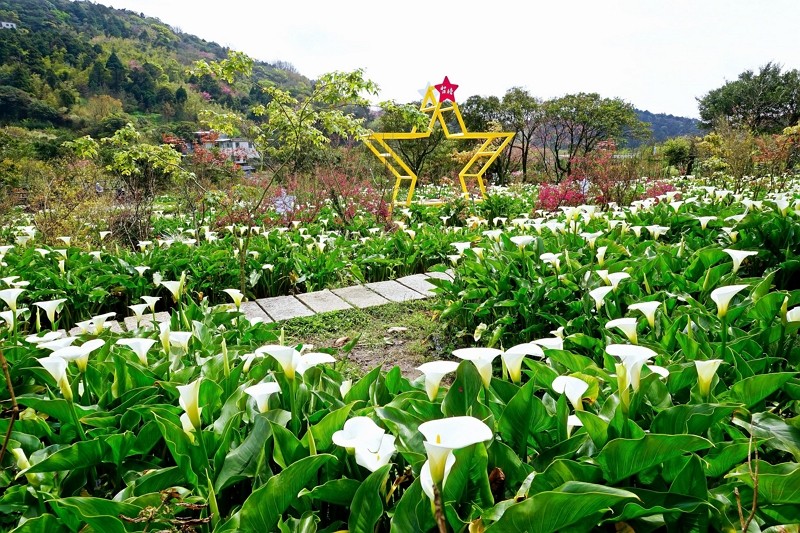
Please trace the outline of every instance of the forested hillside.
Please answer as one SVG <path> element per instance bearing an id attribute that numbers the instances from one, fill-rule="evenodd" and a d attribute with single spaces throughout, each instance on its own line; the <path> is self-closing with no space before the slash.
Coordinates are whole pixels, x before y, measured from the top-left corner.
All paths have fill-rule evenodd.
<path id="1" fill-rule="evenodd" d="M 680 117 L 669 114 L 659 113 L 654 113 L 644 110 L 637 110 L 636 111 L 639 120 L 650 124 L 652 132 L 652 141 L 659 143 L 669 138 L 681 136 L 695 136 L 701 133 L 698 127 L 698 120 L 685 117 Z"/>
<path id="2" fill-rule="evenodd" d="M 299 93 L 307 90 L 309 81 L 287 64 L 276 66 L 261 62 L 255 65 L 252 78 L 230 85 L 206 75 L 190 75 L 186 68 L 198 59 L 223 59 L 229 51 L 217 44 L 175 30 L 157 19 L 84 1 L 54 0 L 0 0 L 0 21 L 12 22 L 17 27 L 0 29 L 0 124 L 13 124 L 42 129 L 55 128 L 63 135 L 77 134 L 108 135 L 130 120 L 147 130 L 183 134 L 197 129 L 197 113 L 203 109 L 223 106 L 243 112 L 266 98 L 258 83 L 272 83 Z"/>

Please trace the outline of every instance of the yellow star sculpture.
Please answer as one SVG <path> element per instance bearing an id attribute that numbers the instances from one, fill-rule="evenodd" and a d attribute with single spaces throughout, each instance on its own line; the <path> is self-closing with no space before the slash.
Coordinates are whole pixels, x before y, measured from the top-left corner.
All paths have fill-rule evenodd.
<path id="1" fill-rule="evenodd" d="M 391 205 L 411 205 L 417 180 L 417 176 L 389 145 L 386 141 L 395 140 L 402 141 L 429 137 L 433 132 L 435 124 L 439 123 L 447 139 L 484 140 L 482 144 L 458 174 L 463 194 L 466 199 L 470 198 L 465 179 L 476 179 L 481 192 L 481 198 L 485 198 L 486 193 L 483 176 L 493 162 L 513 139 L 515 133 L 507 132 L 472 132 L 468 131 L 453 95 L 454 91 L 458 86 L 450 83 L 447 76 L 441 84 L 429 85 L 420 106 L 420 111 L 431 115 L 427 130 L 419 132 L 415 128 L 410 132 L 395 132 L 373 133 L 363 138 L 364 143 L 386 166 L 395 177 L 396 181 L 394 186 Z M 460 131 L 451 133 L 443 114 L 453 112 Z M 408 191 L 405 202 L 397 202 L 400 187 L 405 181 L 408 185 Z M 434 88 L 441 94 L 437 100 L 434 95 Z M 502 141 L 495 146 L 497 140 Z"/>

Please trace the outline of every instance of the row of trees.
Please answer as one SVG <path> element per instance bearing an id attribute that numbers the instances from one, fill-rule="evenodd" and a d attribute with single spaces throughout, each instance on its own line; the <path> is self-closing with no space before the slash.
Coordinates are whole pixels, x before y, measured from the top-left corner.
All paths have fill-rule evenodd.
<path id="1" fill-rule="evenodd" d="M 785 128 L 797 125 L 800 120 L 800 73 L 797 69 L 782 71 L 781 65 L 770 62 L 759 68 L 758 72 L 747 70 L 740 74 L 736 80 L 727 82 L 698 99 L 698 105 L 703 127 L 711 130 L 722 120 L 734 127 L 746 129 L 755 134 L 778 134 Z"/>
<path id="2" fill-rule="evenodd" d="M 558 182 L 571 174 L 573 162 L 594 150 L 600 142 L 612 139 L 621 143 L 624 137 L 646 138 L 649 132 L 648 125 L 639 120 L 632 105 L 618 98 L 604 98 L 596 93 L 578 93 L 547 100 L 535 97 L 523 88 L 516 87 L 508 90 L 502 98 L 494 96 L 471 96 L 460 107 L 465 124 L 470 131 L 510 131 L 515 133 L 514 143 L 495 163 L 491 171 L 503 184 L 517 171 L 525 181 L 531 179 L 534 173 L 547 175 Z M 430 175 L 441 170 L 442 163 L 436 160 L 437 156 L 446 158 L 455 151 L 465 149 L 454 141 L 448 143 L 437 129 L 431 137 L 415 141 L 398 142 L 395 146 L 418 175 Z M 379 131 L 398 131 L 410 129 L 409 115 L 405 107 L 392 106 L 385 109 L 373 126 Z"/>
<path id="3" fill-rule="evenodd" d="M 496 161 L 491 171 L 503 183 L 518 173 L 524 181 L 543 178 L 558 183 L 575 173 L 574 165 L 594 152 L 601 143 L 613 141 L 615 146 L 625 149 L 625 140 L 643 140 L 649 137 L 649 124 L 641 120 L 632 105 L 617 98 L 604 98 L 595 93 L 570 94 L 548 100 L 539 99 L 522 88 L 516 87 L 508 90 L 504 96 L 472 96 L 459 106 L 466 124 L 471 131 L 504 130 L 516 133 L 512 147 Z M 667 170 L 711 174 L 731 173 L 740 181 L 745 175 L 780 174 L 792 170 L 796 162 L 795 131 L 786 130 L 797 126 L 800 116 L 800 71 L 783 69 L 771 61 L 756 71 L 748 70 L 698 99 L 702 128 L 711 132 L 704 137 L 685 137 L 668 141 L 660 151 Z M 458 151 L 465 149 L 455 141 L 449 141 L 437 130 L 430 138 L 395 143 L 394 147 L 417 174 L 435 180 L 458 167 Z M 401 106 L 389 106 L 371 125 L 378 131 L 408 131 L 414 124 L 414 116 Z M 694 167 L 696 160 L 703 164 Z"/>

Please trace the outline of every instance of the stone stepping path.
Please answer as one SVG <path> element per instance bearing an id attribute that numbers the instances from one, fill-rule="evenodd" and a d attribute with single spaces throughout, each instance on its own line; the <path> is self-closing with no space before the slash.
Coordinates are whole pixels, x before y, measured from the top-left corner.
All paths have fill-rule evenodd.
<path id="1" fill-rule="evenodd" d="M 434 296 L 432 290 L 435 286 L 429 282 L 429 278 L 452 279 L 452 271 L 443 272 L 435 272 L 411 275 L 389 281 L 375 282 L 343 288 L 286 296 L 259 299 L 242 303 L 240 310 L 250 320 L 260 319 L 264 324 L 301 317 L 308 317 L 316 314 L 353 309 L 362 309 L 387 304 L 393 302 L 402 302 L 425 299 Z M 124 319 L 124 326 L 129 332 L 137 328 L 137 319 L 132 316 Z M 155 320 L 159 323 L 170 320 L 170 313 L 160 312 L 155 314 Z M 115 331 L 122 331 L 119 322 L 109 321 L 105 325 Z M 152 324 L 153 316 L 146 313 L 141 320 L 142 325 Z M 80 334 L 80 328 L 72 328 L 70 335 Z"/>

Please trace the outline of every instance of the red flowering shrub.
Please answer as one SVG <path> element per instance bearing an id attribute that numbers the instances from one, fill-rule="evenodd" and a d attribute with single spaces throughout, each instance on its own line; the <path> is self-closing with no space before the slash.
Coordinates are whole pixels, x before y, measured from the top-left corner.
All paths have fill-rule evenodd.
<path id="1" fill-rule="evenodd" d="M 647 188 L 645 192 L 641 196 L 640 194 L 640 199 L 655 198 L 669 192 L 677 190 L 672 184 L 662 181 L 655 181 L 647 184 Z"/>
<path id="2" fill-rule="evenodd" d="M 583 184 L 572 178 L 568 178 L 557 184 L 542 184 L 539 189 L 539 193 L 537 206 L 541 209 L 552 211 L 556 210 L 561 206 L 576 206 L 586 202 L 586 197 Z"/>

